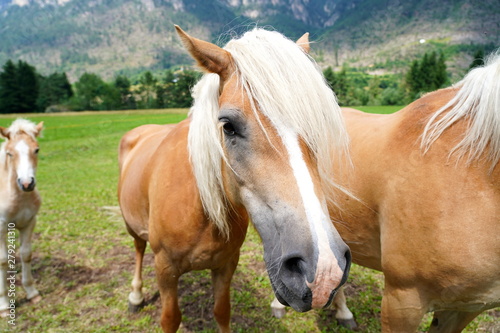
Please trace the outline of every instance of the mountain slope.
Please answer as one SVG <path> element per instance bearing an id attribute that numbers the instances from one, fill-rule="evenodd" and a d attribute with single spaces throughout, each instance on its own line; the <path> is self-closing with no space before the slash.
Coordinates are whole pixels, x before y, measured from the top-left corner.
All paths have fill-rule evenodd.
<path id="1" fill-rule="evenodd" d="M 435 5 L 433 0 L 402 1 L 394 0 L 163 0 L 0 0 L 0 65 L 8 59 L 22 59 L 36 66 L 39 71 L 45 74 L 55 71 L 67 71 L 73 81 L 86 71 L 98 73 L 108 79 L 119 73 L 132 74 L 148 69 L 155 70 L 192 63 L 174 33 L 173 24 L 178 24 L 193 35 L 222 45 L 230 38 L 254 25 L 274 27 L 294 40 L 307 31 L 311 32 L 311 39 L 315 41 L 313 54 L 322 65 L 340 65 L 346 62 L 356 65 L 397 70 L 416 54 L 435 48 L 449 50 L 454 64 L 470 60 L 471 49 L 486 45 L 490 50 L 500 45 L 500 7 L 497 0 L 444 0 Z M 424 44 L 418 43 L 422 39 L 427 40 Z"/>

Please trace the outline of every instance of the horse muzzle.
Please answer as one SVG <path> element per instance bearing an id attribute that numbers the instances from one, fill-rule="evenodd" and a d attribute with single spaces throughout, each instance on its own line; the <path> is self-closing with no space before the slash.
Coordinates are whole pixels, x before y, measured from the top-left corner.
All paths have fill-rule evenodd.
<path id="1" fill-rule="evenodd" d="M 34 177 L 29 177 L 31 178 L 24 179 L 18 178 L 17 181 L 19 187 L 22 191 L 26 192 L 30 192 L 34 190 L 36 185 L 36 181 Z"/>
<path id="2" fill-rule="evenodd" d="M 338 290 L 346 281 L 349 273 L 351 262 L 351 256 L 350 251 L 347 246 L 342 258 L 337 259 L 338 263 L 323 271 L 319 271 L 313 276 L 309 273 L 315 264 L 294 255 L 284 256 L 279 271 L 274 274 L 270 272 L 271 282 L 277 299 L 284 305 L 289 306 L 299 312 L 305 312 L 314 309 L 319 309 L 327 307 L 331 304 Z"/>

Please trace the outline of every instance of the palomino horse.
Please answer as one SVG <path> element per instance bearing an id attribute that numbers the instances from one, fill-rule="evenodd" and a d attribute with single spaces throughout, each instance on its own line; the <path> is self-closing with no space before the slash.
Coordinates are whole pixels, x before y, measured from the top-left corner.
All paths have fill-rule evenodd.
<path id="1" fill-rule="evenodd" d="M 208 72 L 194 88 L 195 102 L 188 119 L 174 126 L 149 125 L 135 129 L 125 135 L 120 144 L 120 161 L 119 202 L 129 233 L 134 237 L 136 249 L 136 267 L 129 302 L 135 306 L 143 302 L 141 268 L 145 246 L 148 241 L 155 255 L 155 267 L 162 305 L 161 326 L 165 332 L 173 332 L 180 326 L 181 318 L 177 297 L 178 277 L 190 270 L 211 269 L 215 296 L 214 315 L 221 332 L 229 331 L 229 284 L 239 258 L 239 249 L 245 237 L 249 216 L 263 240 L 265 262 L 275 293 L 282 303 L 288 304 L 299 311 L 325 307 L 331 302 L 336 291 L 346 280 L 350 264 L 350 252 L 334 228 L 328 216 L 326 194 L 335 186 L 328 177 L 332 171 L 332 152 L 346 153 L 346 135 L 338 104 L 317 67 L 299 46 L 276 32 L 255 29 L 228 43 L 224 48 L 191 37 L 176 27 L 184 45 L 202 68 Z"/>
<path id="2" fill-rule="evenodd" d="M 9 128 L 0 127 L 0 137 L 7 140 L 1 144 L 0 153 L 0 316 L 9 316 L 14 300 L 11 295 L 15 290 L 15 275 L 16 267 L 15 256 L 16 250 L 15 229 L 19 229 L 20 245 L 20 251 L 22 266 L 22 283 L 28 298 L 33 304 L 41 300 L 38 290 L 34 287 L 31 269 L 31 238 L 36 222 L 36 215 L 42 202 L 36 186 L 35 176 L 39 146 L 36 139 L 43 127 L 42 122 L 37 125 L 25 119 L 16 119 Z"/>
<path id="3" fill-rule="evenodd" d="M 363 266 L 384 272 L 385 282 L 381 315 L 383 332 L 415 332 L 426 312 L 435 312 L 429 332 L 459 332 L 482 311 L 500 306 L 500 169 L 498 162 L 500 155 L 500 56 L 495 56 L 485 67 L 472 70 L 464 79 L 453 87 L 427 94 L 400 111 L 390 115 L 367 114 L 353 109 L 344 109 L 343 113 L 351 142 L 351 155 L 355 170 L 336 174 L 341 184 L 352 191 L 359 201 L 339 193 L 339 199 L 343 201 L 341 208 L 331 207 L 332 220 L 340 221 L 335 226 L 352 251 L 353 261 Z"/>

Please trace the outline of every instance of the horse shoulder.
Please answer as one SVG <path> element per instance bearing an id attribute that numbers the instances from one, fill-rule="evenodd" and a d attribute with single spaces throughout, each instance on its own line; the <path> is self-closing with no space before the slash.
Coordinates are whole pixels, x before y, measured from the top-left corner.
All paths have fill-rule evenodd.
<path id="1" fill-rule="evenodd" d="M 150 207 L 150 226 L 149 224 L 151 248 L 155 251 L 169 251 L 173 248 L 177 252 L 186 254 L 182 257 L 191 258 L 187 253 L 198 253 L 200 260 L 206 256 L 202 253 L 211 252 L 203 250 L 210 243 L 209 249 L 213 247 L 212 238 L 212 226 L 204 212 L 190 163 L 187 139 L 189 128 L 189 122 L 179 124 L 160 144 L 151 161 L 151 175 L 147 184 Z"/>

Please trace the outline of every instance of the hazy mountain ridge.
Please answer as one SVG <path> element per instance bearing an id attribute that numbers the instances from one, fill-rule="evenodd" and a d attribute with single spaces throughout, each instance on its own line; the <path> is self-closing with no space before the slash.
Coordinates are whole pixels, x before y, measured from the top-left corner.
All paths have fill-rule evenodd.
<path id="1" fill-rule="evenodd" d="M 346 61 L 354 65 L 382 67 L 385 62 L 391 71 L 402 67 L 398 63 L 429 49 L 446 48 L 455 53 L 453 63 L 466 62 L 471 49 L 484 45 L 491 49 L 500 46 L 500 7 L 497 0 L 445 0 L 435 4 L 433 0 L 404 1 L 394 0 L 220 0 L 212 1 L 178 0 L 0 0 L 0 64 L 9 59 L 22 59 L 36 66 L 42 72 L 67 71 L 73 80 L 86 71 L 95 72 L 108 78 L 120 73 L 130 74 L 147 69 L 160 69 L 191 62 L 174 32 L 173 24 L 179 24 L 194 36 L 223 44 L 225 39 L 255 24 L 274 27 L 291 38 L 297 38 L 305 31 L 311 32 L 311 39 L 317 42 L 313 46 L 315 58 L 323 65 L 340 65 Z"/>

